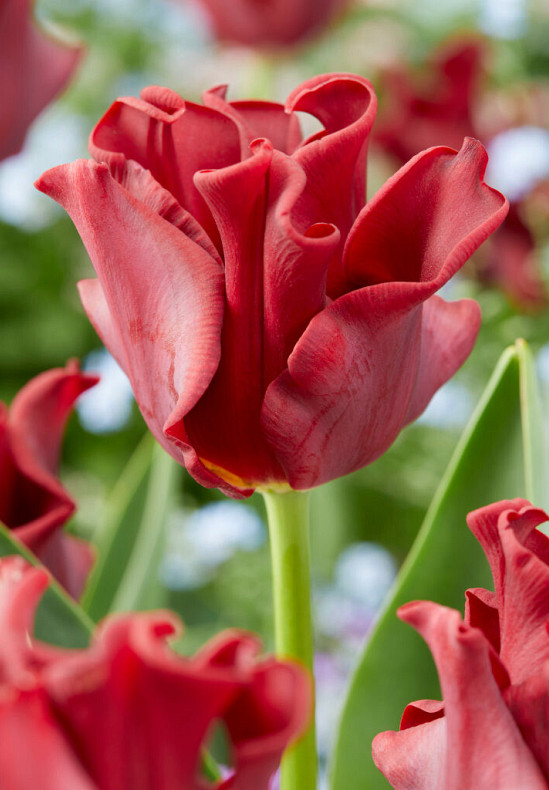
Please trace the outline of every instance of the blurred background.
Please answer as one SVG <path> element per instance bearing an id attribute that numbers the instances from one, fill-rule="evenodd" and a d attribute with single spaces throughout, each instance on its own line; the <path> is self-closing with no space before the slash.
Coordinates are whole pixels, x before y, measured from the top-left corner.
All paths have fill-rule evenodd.
<path id="1" fill-rule="evenodd" d="M 229 83 L 231 99 L 259 97 L 283 102 L 296 85 L 319 72 L 354 71 L 372 80 L 381 102 L 369 156 L 369 196 L 414 153 L 437 143 L 460 147 L 464 134 L 479 137 L 491 153 L 487 181 L 503 191 L 511 202 L 510 219 L 446 289 L 445 298 L 473 297 L 481 303 L 484 322 L 476 349 L 460 373 L 439 392 L 422 418 L 404 431 L 390 451 L 372 466 L 313 493 L 312 541 L 319 682 L 319 733 L 324 754 L 329 747 L 344 684 L 378 608 L 412 542 L 458 438 L 504 346 L 523 336 L 535 349 L 545 400 L 549 401 L 549 316 L 546 291 L 549 280 L 549 0 L 361 0 L 323 3 L 217 0 L 36 0 L 35 17 L 55 37 L 84 43 L 85 54 L 67 89 L 31 126 L 21 152 L 0 162 L 0 399 L 9 403 L 18 389 L 35 374 L 78 356 L 85 368 L 101 373 L 102 383 L 82 397 L 67 432 L 62 461 L 62 480 L 79 505 L 70 530 L 91 540 L 105 518 L 115 485 L 146 431 L 123 374 L 100 344 L 79 303 L 75 283 L 93 273 L 89 259 L 71 222 L 58 206 L 32 188 L 33 180 L 49 167 L 87 155 L 87 136 L 95 123 L 117 96 L 136 95 L 147 84 L 167 85 L 195 102 L 212 84 Z M 181 649 L 190 653 L 208 637 L 228 625 L 256 630 L 273 647 L 269 557 L 263 507 L 258 496 L 243 504 L 205 490 L 183 475 L 164 529 L 158 561 L 154 563 L 155 592 L 150 604 L 176 608 L 187 626 Z"/>

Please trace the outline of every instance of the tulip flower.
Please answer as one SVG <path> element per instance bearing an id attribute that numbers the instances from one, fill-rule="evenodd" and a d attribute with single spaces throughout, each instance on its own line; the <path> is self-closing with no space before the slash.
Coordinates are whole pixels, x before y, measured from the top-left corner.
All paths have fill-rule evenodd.
<path id="1" fill-rule="evenodd" d="M 408 162 L 365 206 L 365 155 L 377 101 L 370 83 L 355 75 L 337 74 L 316 77 L 299 87 L 284 106 L 260 101 L 228 102 L 221 87 L 204 94 L 204 106 L 186 102 L 167 88 L 145 88 L 140 99 L 117 100 L 92 132 L 89 146 L 95 161 L 81 160 L 46 172 L 36 185 L 66 207 L 81 234 L 99 278 L 80 282 L 81 299 L 94 326 L 131 381 L 140 409 L 157 439 L 202 485 L 220 488 L 232 496 L 248 496 L 255 488 L 308 489 L 369 464 L 389 447 L 403 427 L 422 412 L 437 389 L 462 365 L 473 347 L 479 325 L 479 306 L 468 300 L 448 303 L 435 295 L 503 219 L 508 209 L 504 197 L 483 183 L 487 154 L 477 141 L 466 139 L 459 152 L 443 147 L 429 149 Z M 325 128 L 303 141 L 301 137 L 297 111 L 313 114 Z"/>
<path id="2" fill-rule="evenodd" d="M 223 0 L 199 0 L 211 19 L 215 35 L 221 40 L 252 47 L 269 48 L 278 48 L 295 44 L 309 37 L 328 25 L 349 4 L 349 0 L 261 0 L 238 0 L 229 4 Z"/>
<path id="3" fill-rule="evenodd" d="M 266 790 L 285 746 L 299 735 L 307 723 L 311 705 L 310 681 L 304 670 L 294 664 L 267 658 L 257 661 L 259 645 L 254 635 L 228 630 L 210 642 L 192 658 L 178 657 L 166 641 L 180 631 L 180 622 L 169 611 L 109 616 L 97 629 L 89 649 L 66 650 L 42 643 L 31 637 L 35 610 L 49 580 L 46 571 L 29 566 L 20 556 L 0 560 L 0 773 L 3 790 L 27 790 L 30 786 L 51 790 L 136 790 Z M 233 765 L 224 780 L 210 782 L 200 776 L 201 751 L 214 722 L 224 722 L 229 738 Z"/>
<path id="4" fill-rule="evenodd" d="M 65 368 L 53 369 L 39 375 L 26 384 L 15 397 L 10 409 L 0 402 L 0 521 L 45 564 L 64 587 L 75 597 L 79 597 L 92 562 L 92 555 L 88 543 L 62 533 L 62 528 L 74 512 L 75 504 L 58 479 L 57 474 L 61 444 L 65 424 L 74 402 L 79 395 L 97 382 L 97 377 L 80 373 L 76 362 L 70 361 Z"/>
<path id="5" fill-rule="evenodd" d="M 494 790 L 546 790 L 549 780 L 549 733 L 547 729 L 547 712 L 549 705 L 549 539 L 535 527 L 549 519 L 547 514 L 521 499 L 496 503 L 469 514 L 468 524 L 485 551 L 494 578 L 495 592 L 482 589 L 468 589 L 464 622 L 457 611 L 429 602 L 416 601 L 399 609 L 399 616 L 418 630 L 430 648 L 437 666 L 444 701 L 422 700 L 412 703 L 405 708 L 399 732 L 380 733 L 373 742 L 374 761 L 396 790 L 409 788 L 447 790 L 485 787 Z"/>
<path id="6" fill-rule="evenodd" d="M 32 16 L 33 4 L 32 0 L 3 0 L 0 9 L 0 95 L 2 99 L 0 107 L 0 160 L 17 153 L 21 147 L 28 127 L 36 117 L 63 89 L 71 77 L 82 55 L 82 47 L 71 46 L 58 42 L 45 32 L 40 30 Z"/>
<path id="7" fill-rule="evenodd" d="M 385 73 L 384 78 L 387 99 L 384 112 L 373 141 L 401 165 L 425 147 L 442 143 L 456 147 L 464 136 L 470 135 L 487 142 L 498 132 L 509 127 L 511 121 L 495 111 L 488 112 L 491 122 L 488 131 L 478 117 L 478 106 L 486 49 L 480 40 L 473 39 L 448 43 L 431 57 L 426 64 L 425 80 L 412 75 L 408 68 L 393 69 Z M 515 199 L 511 204 L 509 217 L 495 233 L 478 260 L 477 273 L 482 281 L 500 289 L 521 309 L 534 310 L 546 307 L 547 295 L 536 253 L 536 242 L 526 219 L 523 199 Z"/>

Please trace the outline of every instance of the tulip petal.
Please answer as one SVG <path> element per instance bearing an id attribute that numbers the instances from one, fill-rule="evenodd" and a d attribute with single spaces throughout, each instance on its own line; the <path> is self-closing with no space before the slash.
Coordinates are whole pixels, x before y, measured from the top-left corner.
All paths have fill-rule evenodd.
<path id="1" fill-rule="evenodd" d="M 235 700 L 223 717 L 234 745 L 236 774 L 234 783 L 229 786 L 235 790 L 250 790 L 254 788 L 267 788 L 270 780 L 278 767 L 284 750 L 303 733 L 308 723 L 312 707 L 312 685 L 307 682 L 302 669 L 296 665 L 279 663 L 272 659 L 259 664 L 255 669 L 252 681 Z"/>
<path id="2" fill-rule="evenodd" d="M 540 771 L 503 700 L 493 670 L 503 670 L 494 652 L 481 632 L 464 624 L 456 611 L 428 602 L 418 601 L 406 605 L 399 610 L 399 616 L 418 630 L 430 648 L 438 670 L 444 700 L 446 729 L 446 754 L 443 786 L 448 790 L 461 790 L 465 787 L 489 787 L 501 790 L 512 790 L 518 787 L 527 787 L 532 790 L 546 786 Z M 479 739 L 478 732 L 494 735 Z"/>
<path id="3" fill-rule="evenodd" d="M 472 140 L 457 154 L 447 149 L 431 149 L 401 170 L 361 213 L 350 236 L 345 253 L 348 275 L 360 288 L 337 299 L 312 319 L 288 360 L 288 368 L 267 389 L 262 416 L 263 428 L 293 487 L 300 489 L 311 487 L 369 464 L 389 447 L 404 425 L 419 415 L 436 389 L 458 369 L 472 348 L 479 325 L 478 309 L 469 301 L 449 305 L 437 298 L 423 305 L 454 273 L 505 216 L 506 200 L 481 182 L 486 159 L 481 145 Z M 432 212 L 439 203 L 452 213 Z M 439 330 L 447 331 L 451 339 L 440 337 Z M 329 441 L 335 430 L 340 440 Z"/>
<path id="4" fill-rule="evenodd" d="M 107 162 L 114 172 L 129 160 L 133 160 L 151 172 L 155 180 L 172 194 L 181 206 L 193 216 L 217 247 L 219 243 L 217 230 L 203 199 L 194 185 L 193 178 L 197 171 L 208 168 L 222 168 L 240 160 L 240 139 L 237 125 L 228 117 L 207 107 L 187 102 L 178 107 L 167 107 L 165 88 L 147 88 L 144 94 L 148 101 L 129 97 L 117 100 L 98 123 L 90 137 L 89 149 L 96 161 Z"/>
<path id="5" fill-rule="evenodd" d="M 21 148 L 28 126 L 43 109 L 49 104 L 68 82 L 82 55 L 82 48 L 69 46 L 56 41 L 39 29 L 32 18 L 33 4 L 28 0 L 4 0 L 0 9 L 0 95 L 2 99 L 0 110 L 0 160 L 17 153 Z"/>
<path id="6" fill-rule="evenodd" d="M 499 615 L 497 604 L 497 596 L 493 592 L 480 588 L 466 590 L 465 622 L 473 627 L 480 628 L 496 652 L 499 654 L 501 641 Z"/>
<path id="7" fill-rule="evenodd" d="M 219 85 L 205 92 L 202 97 L 205 105 L 222 113 L 233 119 L 241 131 L 241 155 L 243 160 L 249 156 L 250 143 L 255 139 L 260 138 L 268 139 L 273 145 L 274 149 L 291 155 L 300 143 L 302 136 L 298 117 L 295 113 L 287 112 L 284 106 L 276 103 L 256 100 L 230 102 L 226 100 L 227 85 Z"/>
<path id="8" fill-rule="evenodd" d="M 53 169 L 41 178 L 38 187 L 62 203 L 79 229 L 98 275 L 99 286 L 82 285 L 83 298 L 102 337 L 129 377 L 139 406 L 152 432 L 170 454 L 196 475 L 201 475 L 205 485 L 219 485 L 219 479 L 201 467 L 192 448 L 185 444 L 185 435 L 180 433 L 177 443 L 164 435 L 164 426 L 182 418 L 194 405 L 208 386 L 219 362 L 221 328 L 223 313 L 223 275 L 219 264 L 205 249 L 135 198 L 112 178 L 106 166 L 81 160 L 73 164 Z"/>
<path id="9" fill-rule="evenodd" d="M 500 193 L 486 185 L 483 180 L 487 162 L 486 149 L 477 141 L 467 137 L 460 151 L 441 147 L 433 148 L 419 154 L 387 181 L 359 215 L 348 238 L 345 253 L 346 274 L 355 287 L 394 282 L 419 282 L 427 289 L 427 283 L 437 283 L 437 289 L 449 280 L 488 236 L 500 225 L 507 213 L 508 203 Z"/>
<path id="10" fill-rule="evenodd" d="M 523 737 L 542 769 L 547 780 L 549 781 L 549 754 L 547 748 L 547 738 L 549 715 L 549 663 L 546 662 L 538 671 L 538 673 L 531 676 L 521 684 L 507 688 L 504 695 L 507 705 L 519 727 Z"/>
<path id="11" fill-rule="evenodd" d="M 278 464 L 263 439 L 259 423 L 265 385 L 284 369 L 288 355 L 313 315 L 324 308 L 326 272 L 330 257 L 339 239 L 336 228 L 325 224 L 301 227 L 298 208 L 305 181 L 302 169 L 290 158 L 272 149 L 270 142 L 258 140 L 252 144 L 252 157 L 230 168 L 197 174 L 196 181 L 210 208 L 220 230 L 224 253 L 227 304 L 222 335 L 223 354 L 219 368 L 207 392 L 184 423 L 194 446 L 200 448 L 202 457 L 215 467 L 229 469 L 251 487 L 258 480 L 284 480 Z"/>
<path id="12" fill-rule="evenodd" d="M 22 543 L 32 550 L 48 567 L 64 587 L 73 595 L 82 588 L 91 564 L 91 554 L 87 563 L 79 563 L 77 568 L 71 566 L 68 545 L 69 538 L 59 533 L 58 529 L 69 519 L 75 508 L 74 502 L 62 485 L 57 476 L 61 443 L 67 419 L 78 396 L 97 382 L 97 377 L 80 373 L 76 362 L 72 361 L 63 369 L 53 369 L 34 378 L 17 394 L 0 430 L 0 519 Z"/>
<path id="13" fill-rule="evenodd" d="M 357 215 L 364 205 L 366 198 L 366 154 L 368 139 L 376 113 L 377 101 L 372 85 L 365 79 L 353 74 L 332 74 L 315 77 L 299 86 L 289 97 L 286 106 L 288 111 L 304 111 L 316 117 L 324 126 L 324 130 L 303 142 L 293 155 L 305 172 L 307 179 L 306 188 L 302 200 L 311 222 L 322 222 L 334 224 L 341 233 L 341 246 L 331 262 L 327 286 L 329 298 L 335 298 L 347 290 L 347 282 L 341 261 L 343 243 Z"/>
<path id="14" fill-rule="evenodd" d="M 0 773 L 3 788 L 7 790 L 27 790 L 38 787 L 42 790 L 59 790 L 64 787 L 73 790 L 99 790 L 98 786 L 85 773 L 81 764 L 51 713 L 44 693 L 40 689 L 16 690 L 0 700 Z"/>
<path id="15" fill-rule="evenodd" d="M 54 709 L 73 735 L 74 744 L 87 770 L 102 790 L 132 790 L 136 787 L 175 790 L 191 786 L 197 771 L 201 746 L 211 722 L 217 719 L 244 683 L 230 669 L 195 667 L 192 659 L 180 658 L 167 647 L 165 638 L 178 626 L 175 618 L 167 613 L 148 614 L 113 617 L 98 632 L 95 645 L 89 650 L 50 667 L 45 682 Z"/>
<path id="16" fill-rule="evenodd" d="M 372 754 L 375 765 L 384 775 L 394 790 L 439 790 L 443 787 L 449 790 L 443 782 L 446 739 L 446 721 L 442 718 L 398 732 L 390 731 L 379 733 L 372 742 Z"/>
<path id="17" fill-rule="evenodd" d="M 532 507 L 526 500 L 516 499 L 497 503 L 470 513 L 466 521 L 484 549 L 492 570 L 498 604 L 501 638 L 500 655 L 508 670 L 513 684 L 520 684 L 530 676 L 540 671 L 549 659 L 549 641 L 544 627 L 549 619 L 549 599 L 546 592 L 549 587 L 549 538 L 535 528 L 549 519 L 545 511 Z"/>

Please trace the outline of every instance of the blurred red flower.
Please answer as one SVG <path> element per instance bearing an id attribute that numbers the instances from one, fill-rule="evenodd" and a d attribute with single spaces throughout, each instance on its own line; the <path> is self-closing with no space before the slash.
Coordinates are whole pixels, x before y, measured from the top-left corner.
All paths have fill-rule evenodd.
<path id="1" fill-rule="evenodd" d="M 53 369 L 39 375 L 26 384 L 15 397 L 10 409 L 0 402 L 0 521 L 47 566 L 63 586 L 75 597 L 79 597 L 92 562 L 92 553 L 87 543 L 63 533 L 61 529 L 75 511 L 74 502 L 58 480 L 57 473 L 61 444 L 65 424 L 74 402 L 79 395 L 97 382 L 97 377 L 80 373 L 76 362 L 70 361 L 65 368 Z"/>
<path id="2" fill-rule="evenodd" d="M 259 644 L 253 635 L 228 630 L 210 642 L 191 659 L 179 656 L 169 648 L 166 639 L 180 631 L 180 622 L 169 611 L 109 616 L 96 630 L 91 647 L 84 650 L 65 650 L 31 639 L 34 613 L 49 579 L 45 571 L 29 566 L 20 556 L 0 560 L 0 773 L 3 790 L 26 790 L 34 786 L 46 790 L 184 790 L 266 790 L 285 747 L 305 729 L 311 709 L 311 682 L 303 668 L 271 658 L 257 660 Z M 223 722 L 228 732 L 234 765 L 226 779 L 214 783 L 200 777 L 201 748 L 215 721 Z"/>
<path id="3" fill-rule="evenodd" d="M 220 40 L 252 47 L 265 48 L 277 48 L 296 44 L 319 32 L 331 22 L 349 5 L 350 0 L 259 0 L 233 0 L 229 3 L 224 0 L 198 0 L 209 15 L 216 35 Z"/>
<path id="4" fill-rule="evenodd" d="M 483 547 L 491 567 L 495 590 L 471 589 L 466 592 L 465 622 L 456 611 L 430 602 L 416 601 L 399 609 L 399 617 L 417 629 L 429 645 L 438 669 L 444 701 L 422 700 L 409 704 L 403 714 L 400 732 L 384 732 L 375 737 L 373 745 L 374 761 L 396 790 L 435 790 L 485 787 L 491 790 L 546 790 L 549 779 L 549 732 L 547 728 L 549 703 L 549 539 L 535 527 L 549 519 L 548 515 L 521 499 L 499 502 L 468 514 L 468 524 Z"/>
<path id="5" fill-rule="evenodd" d="M 33 18 L 33 0 L 2 0 L 0 7 L 0 95 L 2 99 L 0 106 L 0 160 L 20 151 L 28 127 L 36 117 L 57 95 L 65 86 L 72 75 L 82 54 L 82 47 L 70 46 L 56 41 L 49 35 L 39 29 Z"/>
<path id="6" fill-rule="evenodd" d="M 284 106 L 260 101 L 227 102 L 221 87 L 204 94 L 204 106 L 186 102 L 166 88 L 145 88 L 141 99 L 127 98 L 116 101 L 91 134 L 90 149 L 97 162 L 83 160 L 48 171 L 36 185 L 67 208 L 86 245 L 99 278 L 80 282 L 81 298 L 91 321 L 130 379 L 140 408 L 156 438 L 202 485 L 217 486 L 232 496 L 248 495 L 256 486 L 306 489 L 362 467 L 384 453 L 404 426 L 423 411 L 435 391 L 458 369 L 471 351 L 479 326 L 479 307 L 470 300 L 448 303 L 434 295 L 499 224 L 508 210 L 505 199 L 482 182 L 487 158 L 481 144 L 467 139 L 458 153 L 448 148 L 433 148 L 409 161 L 365 207 L 365 156 L 376 104 L 371 84 L 356 75 L 335 74 L 316 77 L 298 88 Z M 297 111 L 312 113 L 325 127 L 305 140 L 301 137 Z"/>
<path id="7" fill-rule="evenodd" d="M 451 41 L 435 52 L 425 65 L 424 75 L 414 74 L 408 66 L 386 71 L 382 78 L 387 99 L 373 141 L 400 164 L 429 146 L 444 144 L 457 147 L 463 137 L 470 135 L 487 144 L 494 135 L 514 125 L 509 108 L 495 107 L 483 93 L 481 86 L 488 46 L 479 39 Z M 497 231 L 478 259 L 477 274 L 481 280 L 500 289 L 521 309 L 539 309 L 547 306 L 547 295 L 536 251 L 536 242 L 526 216 L 526 200 L 518 199 L 511 203 L 509 217 Z M 522 116 L 522 125 L 528 120 Z"/>

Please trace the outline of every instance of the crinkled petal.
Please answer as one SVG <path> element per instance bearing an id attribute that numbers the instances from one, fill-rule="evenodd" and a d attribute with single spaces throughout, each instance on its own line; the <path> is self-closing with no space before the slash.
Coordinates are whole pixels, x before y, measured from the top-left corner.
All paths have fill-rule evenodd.
<path id="1" fill-rule="evenodd" d="M 201 746 L 211 723 L 219 717 L 244 683 L 242 676 L 228 668 L 195 666 L 193 660 L 179 657 L 166 645 L 166 638 L 178 627 L 175 618 L 167 612 L 111 617 L 96 634 L 95 647 L 59 664 L 50 666 L 44 681 L 56 712 L 71 734 L 73 745 L 90 775 L 102 790 L 133 790 L 137 787 L 171 790 L 191 787 L 198 769 Z"/>
<path id="2" fill-rule="evenodd" d="M 481 145 L 471 140 L 459 153 L 437 148 L 423 154 L 401 172 L 370 202 L 357 221 L 346 249 L 347 271 L 360 288 L 337 299 L 311 320 L 288 360 L 288 368 L 267 389 L 262 416 L 263 428 L 294 489 L 309 488 L 369 464 L 389 447 L 405 424 L 419 415 L 436 389 L 458 369 L 472 348 L 479 324 L 478 309 L 469 301 L 448 305 L 436 298 L 423 305 L 454 273 L 504 217 L 507 205 L 503 197 L 482 183 L 486 157 Z"/>
<path id="3" fill-rule="evenodd" d="M 164 423 L 181 418 L 194 406 L 210 383 L 220 359 L 220 337 L 224 306 L 223 275 L 219 264 L 203 247 L 135 198 L 112 178 L 106 166 L 80 160 L 73 164 L 53 169 L 43 176 L 37 186 L 64 205 L 80 232 L 98 275 L 99 286 L 84 285 L 82 289 L 84 303 L 103 340 L 128 375 L 141 410 L 151 430 L 171 455 L 208 484 L 217 486 L 218 480 L 201 467 L 184 435 L 176 443 L 164 435 Z"/>
<path id="4" fill-rule="evenodd" d="M 264 138 L 269 140 L 275 149 L 288 154 L 292 154 L 302 140 L 302 136 L 299 121 L 297 114 L 287 111 L 283 105 L 277 103 L 255 100 L 231 102 L 226 101 L 227 85 L 219 85 L 205 92 L 202 97 L 205 105 L 230 117 L 237 125 L 240 131 L 242 159 L 248 158 L 250 151 L 250 143 L 257 138 Z"/>
<path id="5" fill-rule="evenodd" d="M 545 781 L 501 695 L 499 683 L 504 682 L 504 670 L 491 647 L 480 630 L 467 626 L 456 611 L 432 603 L 418 601 L 404 606 L 399 611 L 399 616 L 418 630 L 430 648 L 438 670 L 444 702 L 447 741 L 443 787 L 447 790 L 461 790 L 465 787 L 489 787 L 495 790 L 513 790 L 519 787 L 526 787 L 532 790 L 545 787 Z M 501 676 L 496 679 L 494 671 Z"/>
<path id="6" fill-rule="evenodd" d="M 301 227 L 293 212 L 303 190 L 305 179 L 302 169 L 289 157 L 272 149 L 270 142 L 257 140 L 252 146 L 253 157 L 237 165 L 218 171 L 197 174 L 196 180 L 210 207 L 220 230 L 224 252 L 227 303 L 222 334 L 223 351 L 220 366 L 208 391 L 184 423 L 193 443 L 212 467 L 227 470 L 249 485 L 270 480 L 285 480 L 279 465 L 262 437 L 260 418 L 265 386 L 285 368 L 288 355 L 311 318 L 324 307 L 327 265 L 339 238 L 335 227 L 324 224 Z"/>
<path id="7" fill-rule="evenodd" d="M 324 130 L 305 141 L 292 155 L 306 173 L 307 181 L 301 201 L 301 210 L 310 222 L 321 222 L 334 224 L 341 232 L 341 246 L 331 260 L 328 278 L 328 295 L 333 299 L 348 290 L 348 283 L 342 267 L 342 251 L 343 243 L 357 215 L 364 205 L 366 198 L 366 153 L 369 134 L 376 114 L 377 102 L 372 85 L 366 79 L 350 74 L 330 74 L 316 77 L 302 84 L 290 95 L 286 106 L 289 111 L 304 111 L 316 117 L 324 125 Z"/>
<path id="8" fill-rule="evenodd" d="M 56 96 L 66 86 L 82 55 L 82 48 L 78 46 L 69 46 L 56 41 L 49 35 L 39 29 L 33 18 L 33 3 L 29 0 L 4 0 L 0 9 L 0 95 L 2 99 L 0 110 L 0 160 L 19 152 L 28 127 L 35 118 Z"/>
<path id="9" fill-rule="evenodd" d="M 144 90 L 142 100 L 130 97 L 117 100 L 98 123 L 90 137 L 89 150 L 97 161 L 107 162 L 114 172 L 131 159 L 150 171 L 155 180 L 172 194 L 181 206 L 194 217 L 218 247 L 219 239 L 216 227 L 204 201 L 194 185 L 193 178 L 197 171 L 208 168 L 222 168 L 240 161 L 240 139 L 238 127 L 231 118 L 207 107 L 184 101 L 168 89 L 152 86 Z"/>
<path id="10" fill-rule="evenodd" d="M 518 684 L 540 671 L 549 659 L 549 641 L 544 626 L 549 620 L 549 538 L 535 528 L 549 519 L 545 512 L 530 505 L 526 500 L 517 499 L 510 501 L 502 501 L 468 514 L 467 523 L 483 547 L 491 567 L 498 604 L 501 639 L 500 655 L 508 670 L 513 684 Z"/>
<path id="11" fill-rule="evenodd" d="M 421 283 L 427 292 L 435 282 L 437 289 L 450 279 L 480 245 L 502 222 L 508 211 L 507 201 L 500 193 L 485 184 L 484 177 L 487 161 L 485 149 L 478 141 L 467 138 L 459 152 L 443 147 L 432 148 L 419 154 L 389 179 L 361 212 L 348 238 L 345 251 L 345 268 L 348 279 L 356 287 L 385 283 Z"/>

